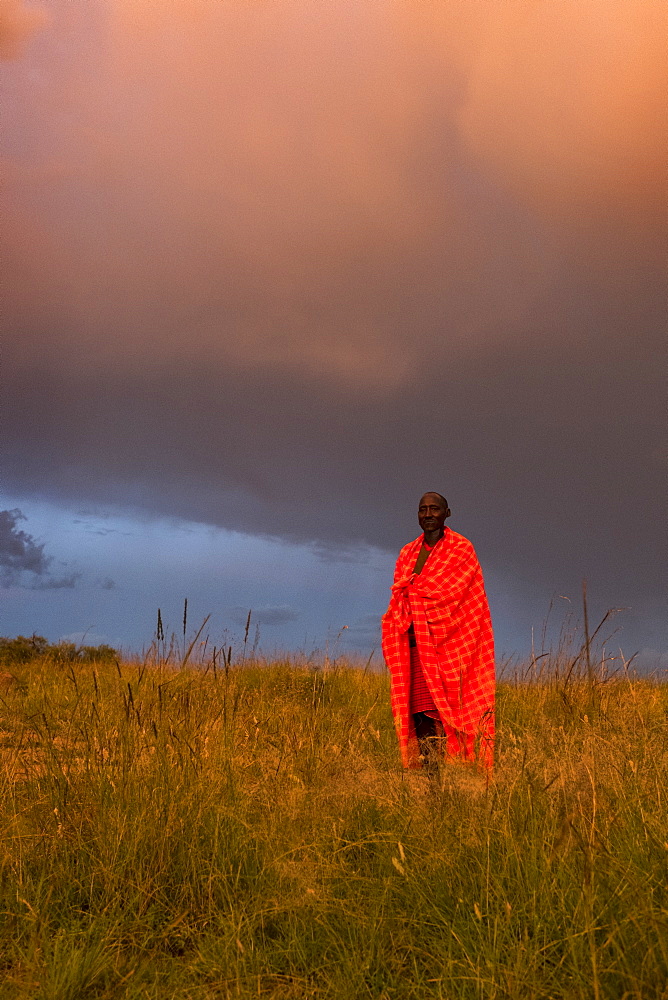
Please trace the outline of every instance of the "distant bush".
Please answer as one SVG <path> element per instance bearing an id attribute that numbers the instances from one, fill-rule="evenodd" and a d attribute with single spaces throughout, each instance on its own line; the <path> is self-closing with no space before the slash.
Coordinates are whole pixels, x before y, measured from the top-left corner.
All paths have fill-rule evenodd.
<path id="1" fill-rule="evenodd" d="M 78 654 L 77 659 L 83 662 L 91 662 L 96 661 L 113 662 L 118 656 L 117 650 L 106 644 L 102 644 L 98 646 L 85 646 L 80 648 Z"/>
<path id="2" fill-rule="evenodd" d="M 34 634 L 30 637 L 20 635 L 13 639 L 5 637 L 0 637 L 0 664 L 21 664 L 40 657 L 44 656 L 49 648 L 49 644 L 45 637 Z"/>
<path id="3" fill-rule="evenodd" d="M 0 637 L 0 665 L 20 665 L 35 659 L 47 658 L 58 663 L 84 662 L 111 662 L 118 656 L 117 651 L 109 645 L 104 644 L 97 646 L 78 646 L 73 643 L 65 642 L 50 644 L 45 637 L 34 634 L 29 637 L 20 635 L 15 638 Z"/>

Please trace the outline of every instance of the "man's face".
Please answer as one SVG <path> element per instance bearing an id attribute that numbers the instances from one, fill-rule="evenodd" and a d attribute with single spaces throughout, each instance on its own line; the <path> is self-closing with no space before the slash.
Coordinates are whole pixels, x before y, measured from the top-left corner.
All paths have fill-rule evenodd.
<path id="1" fill-rule="evenodd" d="M 420 500 L 418 512 L 418 521 L 420 526 L 424 532 L 432 532 L 442 530 L 444 525 L 447 514 L 447 510 L 440 497 L 432 493 L 427 493 Z"/>

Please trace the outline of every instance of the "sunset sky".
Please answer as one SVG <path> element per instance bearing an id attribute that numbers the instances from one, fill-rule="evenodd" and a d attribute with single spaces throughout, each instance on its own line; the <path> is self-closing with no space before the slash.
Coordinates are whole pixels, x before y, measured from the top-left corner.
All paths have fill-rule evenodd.
<path id="1" fill-rule="evenodd" d="M 395 552 L 417 534 L 416 503 L 426 489 L 444 492 L 453 511 L 450 526 L 473 540 L 485 573 L 500 654 L 525 654 L 549 612 L 552 630 L 579 612 L 582 578 L 587 578 L 593 617 L 620 607 L 609 650 L 641 651 L 644 664 L 668 667 L 666 598 L 665 185 L 665 4 L 655 0 L 197 0 L 4 0 L 0 12 L 2 107 L 3 322 L 0 529 L 0 635 L 42 633 L 52 640 L 83 635 L 136 650 L 150 642 L 159 605 L 168 628 L 178 629 L 185 596 L 194 626 L 211 612 L 210 641 L 237 640 L 252 607 L 262 650 L 324 648 L 347 625 L 338 646 L 365 656 L 378 646 L 378 618 L 386 606 Z"/>

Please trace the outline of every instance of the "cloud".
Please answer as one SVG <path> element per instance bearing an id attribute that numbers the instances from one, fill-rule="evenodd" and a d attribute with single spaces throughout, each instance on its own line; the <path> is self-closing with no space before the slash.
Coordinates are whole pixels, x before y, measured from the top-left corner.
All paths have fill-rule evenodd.
<path id="1" fill-rule="evenodd" d="M 166 7 L 146 0 L 52 1 L 53 23 L 27 59 L 7 65 L 11 86 L 6 110 L 5 318 L 11 331 L 3 363 L 7 412 L 1 445 L 7 488 L 24 495 L 190 520 L 314 544 L 324 558 L 354 558 L 369 545 L 394 551 L 416 531 L 414 504 L 425 487 L 446 493 L 453 510 L 452 527 L 472 537 L 483 559 L 527 594 L 562 592 L 586 575 L 605 603 L 633 605 L 646 625 L 650 597 L 660 586 L 664 440 L 660 356 L 665 334 L 665 283 L 660 211 L 663 97 L 662 2 L 621 2 L 564 0 L 558 4 L 429 2 L 418 0 L 263 3 L 175 0 Z"/>
<path id="2" fill-rule="evenodd" d="M 33 536 L 18 527 L 19 523 L 27 519 L 19 508 L 0 511 L 0 583 L 3 587 L 18 586 L 25 586 L 26 573 L 33 581 L 28 588 L 34 590 L 48 590 L 74 587 L 82 574 L 75 572 L 59 577 L 50 576 L 50 569 L 53 559 L 44 553 L 44 543 L 37 543 Z"/>
<path id="3" fill-rule="evenodd" d="M 9 268 L 25 319 L 32 315 L 30 335 L 11 349 L 28 357 L 37 338 L 43 350 L 74 358 L 82 369 L 168 365 L 200 356 L 243 377 L 262 366 L 315 376 L 374 392 L 396 390 L 420 374 L 426 356 L 439 361 L 506 343 L 534 321 L 544 293 L 552 289 L 568 252 L 600 252 L 611 230 L 648 220 L 660 198 L 665 72 L 658 27 L 662 3 L 619 3 L 612 19 L 606 2 L 534 5 L 518 2 L 491 5 L 423 2 L 255 4 L 209 0 L 168 9 L 141 0 L 97 2 L 66 16 L 61 0 L 44 80 L 30 78 L 31 122 L 8 123 L 11 138 L 31 137 L 32 162 L 12 157 Z M 44 323 L 43 309 L 61 322 Z M 36 281 L 43 294 L 30 301 Z"/>
<path id="4" fill-rule="evenodd" d="M 99 587 L 104 590 L 111 590 L 116 589 L 117 586 L 115 582 L 112 578 L 108 576 L 98 581 Z"/>
<path id="5" fill-rule="evenodd" d="M 0 9 L 0 59 L 15 59 L 22 55 L 29 40 L 33 35 L 48 23 L 49 19 L 48 13 L 40 8 L 25 6 L 21 0 L 4 0 Z"/>
<path id="6" fill-rule="evenodd" d="M 17 526 L 26 519 L 19 508 L 0 511 L 0 577 L 4 586 L 9 586 L 17 583 L 25 572 L 40 576 L 46 575 L 51 559 L 44 554 L 44 544 L 38 544 L 32 536 Z"/>
<path id="7" fill-rule="evenodd" d="M 112 645 L 111 639 L 106 635 L 89 630 L 87 631 L 75 631 L 60 637 L 59 641 L 65 643 L 73 643 L 79 646 L 89 646 Z"/>
<path id="8" fill-rule="evenodd" d="M 539 207 L 555 220 L 565 212 L 571 219 L 583 204 L 601 209 L 656 209 L 662 158 L 662 136 L 666 123 L 665 88 L 668 81 L 661 28 L 666 13 L 662 0 L 621 0 L 611 18 L 608 0 L 593 0 L 585 5 L 576 0 L 562 0 L 557 4 L 528 4 L 518 0 L 497 4 L 462 4 L 455 0 L 427 4 L 410 1 L 401 4 L 406 32 L 424 46 L 426 61 L 433 66 L 450 57 L 461 70 L 466 88 L 456 113 L 460 132 L 469 149 L 519 198 Z"/>
<path id="9" fill-rule="evenodd" d="M 94 513 L 95 520 L 91 521 L 81 518 L 72 518 L 72 523 L 78 525 L 82 526 L 86 533 L 104 536 L 115 534 L 129 536 L 131 532 L 124 532 L 117 528 L 104 527 L 99 524 L 99 520 L 109 516 L 107 512 L 100 510 Z"/>
<path id="10" fill-rule="evenodd" d="M 380 627 L 380 622 L 381 616 L 384 612 L 384 609 L 376 614 L 369 614 L 361 617 L 354 622 L 352 628 L 367 629 L 374 629 Z"/>
<path id="11" fill-rule="evenodd" d="M 251 627 L 257 625 L 280 626 L 298 620 L 300 616 L 299 612 L 295 609 L 286 605 L 266 606 L 251 609 Z M 248 619 L 248 610 L 240 607 L 230 608 L 229 617 L 234 623 L 241 626 L 245 626 Z"/>
<path id="12" fill-rule="evenodd" d="M 549 273 L 551 254 L 533 220 L 487 179 L 470 156 L 456 126 L 462 85 L 444 52 L 436 65 L 421 68 L 419 47 L 405 59 L 400 24 L 387 23 L 382 5 L 351 2 L 330 6 L 306 0 L 303 5 L 263 4 L 250 15 L 246 3 L 201 4 L 208 15 L 184 25 L 154 14 L 148 4 L 109 4 L 117 19 L 80 18 L 78 29 L 90 35 L 74 66 L 53 56 L 48 91 L 31 93 L 36 129 L 62 151 L 58 167 L 50 156 L 27 171 L 17 164 L 10 218 L 12 283 L 24 311 L 36 278 L 67 329 L 34 316 L 30 332 L 47 352 L 75 353 L 81 371 L 122 363 L 128 368 L 176 363 L 186 338 L 189 358 L 204 357 L 243 376 L 262 366 L 377 391 L 399 387 L 414 376 L 424 352 L 469 351 L 498 340 L 530 310 Z M 76 211 L 65 221 L 56 207 L 77 193 L 96 203 L 96 213 Z M 19 211 L 36 186 L 48 196 L 40 213 Z M 470 274 L 485 282 L 485 295 L 470 295 Z M 139 92 L 152 111 L 143 115 L 134 97 Z M 352 28 L 366 44 L 348 45 Z M 53 95 L 62 87 L 65 105 L 61 111 Z M 25 356 L 32 352 L 18 341 L 12 349 Z M 120 114 L 109 118 L 110 99 Z"/>
<path id="13" fill-rule="evenodd" d="M 643 674 L 647 674 L 652 673 L 665 678 L 668 674 L 668 650 L 661 651 L 649 648 L 642 648 L 633 659 L 631 663 L 631 669 Z"/>
<path id="14" fill-rule="evenodd" d="M 347 544 L 341 539 L 334 540 L 330 539 L 321 539 L 312 543 L 311 549 L 321 561 L 326 563 L 343 562 L 357 564 L 368 564 L 370 557 L 370 551 L 367 545 L 359 545 Z"/>
<path id="15" fill-rule="evenodd" d="M 30 589 L 35 590 L 46 590 L 73 589 L 76 585 L 82 574 L 78 572 L 73 572 L 61 577 L 49 577 L 42 579 L 31 585 Z"/>
<path id="16" fill-rule="evenodd" d="M 346 636 L 349 641 L 355 642 L 377 638 L 380 639 L 380 635 L 381 615 L 384 613 L 384 609 L 376 614 L 369 614 L 359 618 L 354 621 L 346 632 Z"/>

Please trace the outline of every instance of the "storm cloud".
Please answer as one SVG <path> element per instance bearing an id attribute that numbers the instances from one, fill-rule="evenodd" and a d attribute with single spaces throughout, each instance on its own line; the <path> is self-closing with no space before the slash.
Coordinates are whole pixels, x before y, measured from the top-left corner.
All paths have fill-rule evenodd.
<path id="1" fill-rule="evenodd" d="M 250 626 L 260 625 L 277 626 L 298 620 L 299 612 L 295 609 L 286 605 L 278 606 L 261 606 L 257 608 L 247 609 L 238 606 L 229 610 L 229 620 L 240 626 L 245 626 L 249 621 L 248 615 L 250 610 Z"/>
<path id="2" fill-rule="evenodd" d="M 8 582 L 19 578 L 25 572 L 40 576 L 46 573 L 50 560 L 44 555 L 44 545 L 37 543 L 33 537 L 19 527 L 19 523 L 26 518 L 19 509 L 0 511 L 0 564 L 3 582 L 8 586 Z"/>
<path id="3" fill-rule="evenodd" d="M 666 442 L 661 369 L 666 305 L 661 214 L 665 68 L 659 39 L 663 5 L 653 0 L 608 3 L 486 4 L 298 0 L 273 4 L 176 0 L 162 6 L 136 0 L 59 0 L 50 6 L 51 22 L 10 67 L 5 132 L 7 284 L 3 456 L 6 486 L 15 494 L 170 516 L 296 541 L 360 559 L 369 545 L 392 551 L 416 532 L 414 506 L 425 488 L 446 493 L 454 527 L 473 539 L 486 566 L 529 594 L 576 587 L 585 575 L 603 603 L 630 606 L 656 642 L 663 581 L 663 514 Z"/>
<path id="4" fill-rule="evenodd" d="M 34 590 L 51 590 L 74 587 L 79 576 L 75 571 L 62 576 L 53 576 L 50 571 L 53 559 L 44 553 L 45 544 L 37 542 L 33 536 L 19 527 L 20 522 L 27 520 L 20 509 L 0 510 L 0 586 L 5 587 L 13 586 L 18 587 L 27 586 Z"/>
<path id="5" fill-rule="evenodd" d="M 29 40 L 37 31 L 48 23 L 48 14 L 44 9 L 27 6 L 20 0 L 4 0 L 0 12 L 0 59 L 12 59 L 19 58 L 25 51 Z"/>

